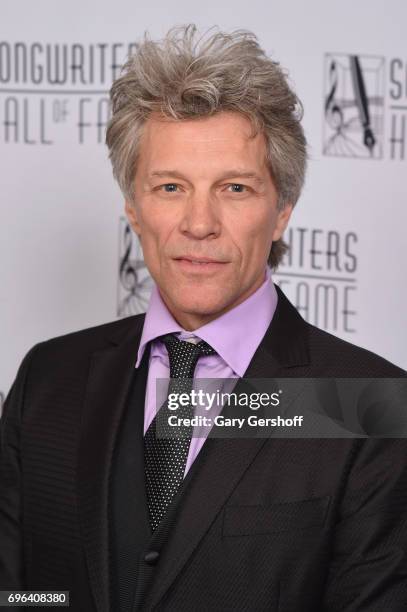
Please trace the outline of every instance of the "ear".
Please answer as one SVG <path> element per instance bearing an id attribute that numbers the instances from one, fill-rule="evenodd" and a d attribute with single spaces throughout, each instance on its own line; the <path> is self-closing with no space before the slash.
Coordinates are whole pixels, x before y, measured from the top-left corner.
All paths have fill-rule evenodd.
<path id="1" fill-rule="evenodd" d="M 134 204 L 127 200 L 125 202 L 125 212 L 130 225 L 136 234 L 140 237 L 141 233 L 141 229 L 139 224 L 138 222 L 136 209 Z"/>
<path id="2" fill-rule="evenodd" d="M 273 242 L 279 240 L 282 236 L 287 226 L 290 219 L 293 208 L 293 204 L 287 203 L 282 210 L 278 212 L 276 221 L 276 225 L 273 232 L 272 239 Z"/>

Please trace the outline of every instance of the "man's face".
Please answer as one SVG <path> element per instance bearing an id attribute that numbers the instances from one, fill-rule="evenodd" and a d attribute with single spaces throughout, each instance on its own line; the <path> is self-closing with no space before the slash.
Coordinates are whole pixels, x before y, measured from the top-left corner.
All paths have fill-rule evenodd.
<path id="1" fill-rule="evenodd" d="M 134 203 L 126 202 L 126 211 L 130 224 L 141 240 L 145 262 L 169 310 L 182 327 L 191 331 L 216 318 L 248 297 L 264 282 L 266 265 L 272 242 L 280 238 L 288 221 L 292 207 L 288 204 L 282 212 L 277 210 L 277 193 L 269 171 L 265 164 L 266 145 L 262 133 L 250 139 L 251 123 L 243 115 L 232 112 L 221 112 L 211 117 L 178 121 L 151 116 L 146 122 L 140 144 L 139 157 L 135 179 Z M 207 258 L 217 263 L 190 263 L 189 258 L 200 260 Z"/>

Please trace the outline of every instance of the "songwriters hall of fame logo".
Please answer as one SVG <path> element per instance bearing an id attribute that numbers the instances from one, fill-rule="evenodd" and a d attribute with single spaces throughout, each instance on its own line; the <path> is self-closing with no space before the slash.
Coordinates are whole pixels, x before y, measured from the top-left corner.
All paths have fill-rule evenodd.
<path id="1" fill-rule="evenodd" d="M 121 69 L 128 55 L 136 48 L 136 42 L 71 42 L 34 40 L 18 41 L 0 40 L 0 143 L 47 146 L 68 143 L 84 145 L 96 143 L 103 144 L 105 140 L 105 130 L 111 115 L 109 91 L 112 82 L 120 75 Z"/>
<path id="2" fill-rule="evenodd" d="M 117 316 L 128 316 L 146 311 L 153 284 L 151 277 L 144 262 L 142 250 L 138 237 L 132 230 L 125 217 L 121 217 L 119 224 L 119 255 L 118 280 Z"/>
<path id="3" fill-rule="evenodd" d="M 277 283 L 304 318 L 310 323 L 333 333 L 338 333 L 345 336 L 357 332 L 358 310 L 358 298 L 357 294 L 358 282 L 358 235 L 353 231 L 346 231 L 309 227 L 291 227 L 284 233 L 284 239 L 289 248 L 280 266 L 273 274 L 273 280 Z"/>
<path id="4" fill-rule="evenodd" d="M 325 155 L 347 157 L 380 159 L 383 155 L 384 110 L 384 92 L 385 88 L 384 75 L 385 59 L 380 57 L 329 53 L 325 55 L 324 136 L 323 151 Z"/>

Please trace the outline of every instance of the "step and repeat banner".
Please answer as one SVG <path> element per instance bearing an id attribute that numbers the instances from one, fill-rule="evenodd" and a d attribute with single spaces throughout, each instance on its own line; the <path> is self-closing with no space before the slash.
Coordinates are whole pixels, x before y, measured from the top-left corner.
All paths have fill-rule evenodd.
<path id="1" fill-rule="evenodd" d="M 232 12 L 229 3 L 208 0 L 199 8 L 184 0 L 171 7 L 163 0 L 144 3 L 127 0 L 107 3 L 91 0 L 69 2 L 2 0 L 0 36 L 0 191 L 1 195 L 0 288 L 0 410 L 22 358 L 32 345 L 45 339 L 145 311 L 152 285 L 138 242 L 126 222 L 122 195 L 114 182 L 104 140 L 109 114 L 108 90 L 137 39 L 147 30 L 158 39 L 173 25 L 193 22 L 203 31 L 215 25 L 225 30 L 245 28 L 255 32 L 265 50 L 287 70 L 289 79 L 305 106 L 304 126 L 310 147 L 310 161 L 306 185 L 285 237 L 292 250 L 273 278 L 308 321 L 349 341 L 378 353 L 407 369 L 407 259 L 405 251 L 407 219 L 407 48 L 403 24 L 407 23 L 407 5 L 404 0 L 326 3 L 322 0 L 251 1 L 235 0 Z"/>

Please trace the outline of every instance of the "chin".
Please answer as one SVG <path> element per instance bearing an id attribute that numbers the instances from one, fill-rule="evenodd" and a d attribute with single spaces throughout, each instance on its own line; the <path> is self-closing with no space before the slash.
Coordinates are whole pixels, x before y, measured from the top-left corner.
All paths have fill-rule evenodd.
<path id="1" fill-rule="evenodd" d="M 208 299 L 208 296 L 202 295 L 202 299 L 200 299 L 199 292 L 197 292 L 189 299 L 185 299 L 185 297 L 180 296 L 172 301 L 177 309 L 185 313 L 204 316 L 216 314 L 225 308 L 228 302 L 227 300 L 219 300 L 219 296 L 215 299 Z"/>

